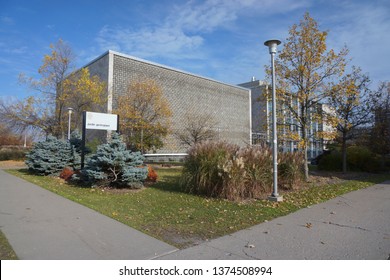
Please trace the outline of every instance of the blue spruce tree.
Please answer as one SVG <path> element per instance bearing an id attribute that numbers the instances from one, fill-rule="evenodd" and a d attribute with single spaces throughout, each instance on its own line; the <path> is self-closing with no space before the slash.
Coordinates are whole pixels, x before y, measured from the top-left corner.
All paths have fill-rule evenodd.
<path id="1" fill-rule="evenodd" d="M 63 141 L 59 140 L 52 136 L 48 136 L 47 140 L 40 142 L 36 143 L 30 152 L 26 156 L 26 164 L 31 172 L 41 175 L 57 175 L 67 166 L 73 166 L 74 158 L 74 150 L 68 141 Z"/>
<path id="2" fill-rule="evenodd" d="M 44 141 L 36 143 L 30 152 L 26 156 L 26 164 L 31 172 L 41 175 L 58 175 L 66 166 L 75 169 L 79 169 L 81 162 L 80 153 L 81 155 L 81 136 L 77 131 L 73 131 L 70 141 L 59 140 L 51 135 Z M 91 151 L 85 148 L 85 154 Z"/>
<path id="3" fill-rule="evenodd" d="M 73 158 L 72 161 L 72 165 L 73 169 L 78 170 L 81 168 L 81 160 L 82 142 L 82 138 L 78 130 L 74 130 L 71 134 L 70 139 L 69 141 L 72 149 L 72 154 Z M 84 154 L 87 154 L 91 152 L 91 151 L 88 147 L 84 147 Z"/>
<path id="4" fill-rule="evenodd" d="M 140 152 L 132 152 L 126 149 L 126 146 L 117 133 L 113 133 L 111 142 L 109 143 L 98 146 L 96 154 L 90 157 L 85 167 L 81 172 L 80 176 L 83 181 L 96 186 L 126 187 L 135 188 L 141 188 L 148 172 L 147 167 L 143 166 L 143 162 L 144 158 Z"/>

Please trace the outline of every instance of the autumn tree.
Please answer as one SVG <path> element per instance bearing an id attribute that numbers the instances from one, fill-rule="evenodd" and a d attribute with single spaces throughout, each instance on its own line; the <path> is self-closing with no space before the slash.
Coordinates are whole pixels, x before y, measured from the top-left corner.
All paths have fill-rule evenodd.
<path id="1" fill-rule="evenodd" d="M 67 119 L 66 110 L 64 112 L 64 108 L 72 107 L 73 111 L 74 129 L 82 130 L 82 111 L 100 110 L 107 100 L 106 87 L 107 89 L 106 83 L 102 82 L 98 76 L 91 76 L 88 68 L 82 68 L 82 69 L 69 75 L 61 84 L 62 92 L 59 96 L 57 101 L 57 105 L 62 107 L 62 123 L 64 123 L 64 119 Z"/>
<path id="2" fill-rule="evenodd" d="M 168 102 L 164 96 L 161 88 L 154 80 L 146 80 L 142 81 L 134 81 L 129 84 L 126 92 L 122 95 L 118 96 L 117 103 L 117 109 L 113 111 L 120 116 L 120 130 L 129 147 L 135 150 L 148 151 L 152 149 L 157 149 L 163 147 L 163 138 L 168 134 L 170 126 L 170 118 L 172 114 Z"/>
<path id="3" fill-rule="evenodd" d="M 63 121 L 63 115 L 66 110 L 66 105 L 65 98 L 63 98 L 64 91 L 62 82 L 74 69 L 75 56 L 70 46 L 60 39 L 56 44 L 50 44 L 51 53 L 44 55 L 42 64 L 38 70 L 39 78 L 28 77 L 24 74 L 20 74 L 19 78 L 20 82 L 29 86 L 33 90 L 40 92 L 40 96 L 34 98 L 34 102 L 38 105 L 47 104 L 45 118 L 42 122 L 47 123 L 51 123 L 51 129 L 54 135 L 60 136 L 64 134 Z M 53 120 L 48 120 L 49 116 Z"/>
<path id="4" fill-rule="evenodd" d="M 50 134 L 64 138 L 67 125 L 67 107 L 71 107 L 75 110 L 74 121 L 76 128 L 80 128 L 80 124 L 81 112 L 103 104 L 106 100 L 106 84 L 100 81 L 97 76 L 91 76 L 88 69 L 84 68 L 76 72 L 72 72 L 75 58 L 72 49 L 64 42 L 60 40 L 54 45 L 50 45 L 51 53 L 44 56 L 42 66 L 38 69 L 39 79 L 28 77 L 22 73 L 20 76 L 20 81 L 39 93 L 38 95 L 30 96 L 23 100 L 10 101 L 0 100 L 0 119 L 10 127 L 18 130 L 25 129 L 26 127 L 38 129 L 44 131 L 46 135 Z"/>
<path id="5" fill-rule="evenodd" d="M 14 145 L 20 145 L 22 142 L 21 136 L 16 134 L 7 127 L 2 124 L 0 124 L 0 148 L 1 146 Z"/>
<path id="6" fill-rule="evenodd" d="M 212 140 L 217 138 L 217 133 L 216 126 L 217 128 L 217 123 L 214 117 L 210 114 L 201 114 L 193 112 L 189 112 L 183 118 L 181 126 L 182 128 L 176 131 L 175 134 L 176 138 L 184 145 L 190 147 L 194 145 L 203 141 Z"/>
<path id="7" fill-rule="evenodd" d="M 382 165 L 384 162 L 385 156 L 390 154 L 390 82 L 382 82 L 379 86 L 378 90 L 372 95 L 371 101 L 373 105 L 372 108 L 375 118 L 374 125 L 372 129 L 371 134 L 370 144 L 372 151 L 382 156 Z"/>
<path id="8" fill-rule="evenodd" d="M 370 91 L 368 87 L 370 82 L 368 75 L 362 73 L 361 68 L 353 67 L 352 72 L 343 76 L 340 81 L 334 84 L 331 88 L 331 95 L 329 101 L 329 105 L 331 106 L 333 113 L 328 116 L 334 123 L 337 130 L 340 134 L 340 140 L 342 148 L 342 166 L 343 172 L 347 172 L 347 141 L 356 137 L 355 129 L 369 123 L 373 120 L 370 118 L 371 112 L 370 103 Z"/>
<path id="9" fill-rule="evenodd" d="M 308 163 L 308 147 L 310 139 L 313 135 L 310 132 L 311 125 L 315 122 L 322 121 L 322 117 L 317 113 L 319 105 L 328 97 L 328 91 L 327 89 L 332 78 L 342 76 L 346 63 L 347 48 L 343 48 L 338 54 L 333 49 L 327 50 L 326 40 L 328 33 L 327 31 L 321 31 L 316 21 L 307 12 L 299 23 L 292 26 L 289 31 L 289 36 L 284 42 L 284 47 L 275 62 L 276 67 L 277 83 L 276 91 L 279 104 L 286 108 L 294 121 L 285 123 L 288 130 L 293 126 L 300 147 L 304 152 L 305 162 Z M 308 165 L 305 163 L 305 178 L 308 179 Z"/>
<path id="10" fill-rule="evenodd" d="M 55 134 L 56 123 L 52 115 L 52 110 L 42 99 L 38 97 L 31 96 L 21 100 L 8 100 L 0 99 L 0 119 L 2 123 L 13 130 L 17 132 L 22 132 L 28 129 L 42 131 L 46 133 L 46 135 Z"/>

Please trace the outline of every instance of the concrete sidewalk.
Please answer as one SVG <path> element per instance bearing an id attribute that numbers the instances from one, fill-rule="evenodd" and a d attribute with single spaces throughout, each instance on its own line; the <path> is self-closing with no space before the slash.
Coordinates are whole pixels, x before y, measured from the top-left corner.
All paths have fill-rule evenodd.
<path id="1" fill-rule="evenodd" d="M 131 259 L 151 259 L 177 250 L 176 248 L 142 233 L 119 222 L 98 213 L 88 208 L 57 195 L 0 170 L 0 229 L 5 235 L 19 258 L 30 260 L 38 259 L 43 260 L 75 260 L 84 259 L 88 260 Z"/>
<path id="2" fill-rule="evenodd" d="M 172 253 L 161 257 L 160 259 L 266 259 L 270 260 L 283 259 L 303 260 L 307 259 L 316 260 L 345 260 L 349 259 L 354 260 L 360 259 L 365 260 L 388 260 L 390 255 L 390 181 L 367 188 L 346 194 L 326 202 L 300 210 L 296 212 L 230 235 L 213 240 L 194 247 Z"/>
<path id="3" fill-rule="evenodd" d="M 84 259 L 233 259 L 371 259 L 385 260 L 389 258 L 390 250 L 390 181 L 340 196 L 327 202 L 316 205 L 233 234 L 212 240 L 196 246 L 179 251 L 175 248 L 85 207 L 61 197 L 0 170 L 0 230 L 4 233 L 20 259 L 69 259 L 73 260 Z"/>

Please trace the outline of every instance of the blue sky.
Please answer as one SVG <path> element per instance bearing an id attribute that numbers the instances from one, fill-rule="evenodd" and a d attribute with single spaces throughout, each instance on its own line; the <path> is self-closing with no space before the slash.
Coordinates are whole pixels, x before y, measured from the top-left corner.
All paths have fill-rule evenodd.
<path id="1" fill-rule="evenodd" d="M 29 76 L 36 76 L 44 55 L 50 52 L 49 45 L 56 42 L 61 38 L 71 46 L 77 56 L 77 66 L 81 67 L 109 49 L 176 68 L 231 84 L 236 84 L 249 81 L 252 75 L 259 79 L 264 79 L 264 65 L 269 63 L 270 56 L 267 49 L 263 44 L 265 40 L 277 38 L 283 41 L 288 35 L 289 28 L 301 19 L 307 10 L 320 26 L 320 30 L 329 30 L 328 47 L 338 51 L 346 44 L 350 51 L 353 65 L 360 66 L 364 72 L 369 74 L 373 82 L 373 89 L 381 81 L 389 81 L 390 45 L 390 1 L 386 0 L 218 0 L 193 0 L 114 0 L 110 1 L 90 0 L 50 0 L 0 0 L 0 98 L 23 98 L 33 93 L 25 87 L 18 84 L 18 75 L 23 72 Z"/>

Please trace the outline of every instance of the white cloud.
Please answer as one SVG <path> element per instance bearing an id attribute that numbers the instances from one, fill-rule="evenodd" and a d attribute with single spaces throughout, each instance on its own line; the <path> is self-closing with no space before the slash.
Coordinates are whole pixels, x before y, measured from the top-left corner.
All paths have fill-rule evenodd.
<path id="1" fill-rule="evenodd" d="M 28 47 L 26 46 L 14 46 L 13 42 L 0 42 L 0 54 L 3 53 L 8 54 L 6 55 L 15 54 L 23 54 L 27 52 L 28 51 Z"/>
<path id="2" fill-rule="evenodd" d="M 0 19 L 0 23 L 7 25 L 14 25 L 14 23 L 15 23 L 13 18 L 5 16 L 1 16 Z"/>
<path id="3" fill-rule="evenodd" d="M 389 6 L 378 5 L 377 1 L 361 2 L 362 1 L 354 2 L 341 2 L 340 9 L 332 17 L 327 18 L 332 24 L 329 36 L 329 46 L 338 49 L 346 44 L 350 51 L 349 57 L 352 58 L 352 64 L 361 67 L 363 72 L 367 72 L 376 79 L 375 84 L 379 81 L 388 79 L 388 72 L 389 68 L 388 60 L 390 56 L 390 38 L 388 34 L 390 30 Z"/>
<path id="4" fill-rule="evenodd" d="M 202 44 L 203 40 L 200 36 L 191 36 L 184 34 L 182 30 L 166 27 L 146 28 L 139 30 L 114 28 L 106 25 L 99 33 L 98 39 L 96 39 L 102 49 L 109 49 L 126 52 L 133 55 L 142 57 L 165 56 L 175 56 L 195 49 Z"/>
<path id="5" fill-rule="evenodd" d="M 308 0 L 295 1 L 291 4 L 289 0 L 265 0 L 261 1 L 251 0 L 207 0 L 201 3 L 197 1 L 189 1 L 182 5 L 174 6 L 171 13 L 161 21 L 159 25 L 144 27 L 139 29 L 129 28 L 124 28 L 121 26 L 104 26 L 100 31 L 96 40 L 99 46 L 102 51 L 109 49 L 125 52 L 129 54 L 146 58 L 162 57 L 176 59 L 198 59 L 204 57 L 205 53 L 202 53 L 200 49 L 204 46 L 205 40 L 205 35 L 221 28 L 229 29 L 229 25 L 234 25 L 239 17 L 255 10 L 262 14 L 269 14 L 296 8 L 306 4 Z"/>
<path id="6" fill-rule="evenodd" d="M 167 19 L 170 24 L 191 32 L 209 32 L 227 23 L 232 22 L 237 18 L 238 1 L 229 1 L 211 0 L 199 5 L 195 6 L 192 1 L 188 2 L 184 5 L 176 8 L 175 10 Z"/>

